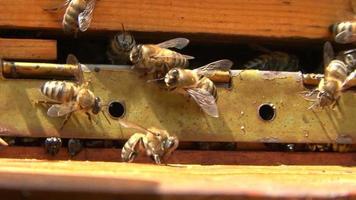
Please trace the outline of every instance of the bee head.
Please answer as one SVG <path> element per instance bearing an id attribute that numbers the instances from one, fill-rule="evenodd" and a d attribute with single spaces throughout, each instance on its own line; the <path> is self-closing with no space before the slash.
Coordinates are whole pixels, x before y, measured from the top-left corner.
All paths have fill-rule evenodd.
<path id="1" fill-rule="evenodd" d="M 117 43 L 122 50 L 126 52 L 128 52 L 132 50 L 135 45 L 135 41 L 131 34 L 121 33 L 123 34 L 116 35 L 115 37 L 115 41 L 116 39 Z"/>
<path id="2" fill-rule="evenodd" d="M 99 97 L 95 97 L 94 105 L 93 105 L 92 109 L 92 113 L 94 114 L 98 114 L 101 110 L 101 99 Z"/>
<path id="3" fill-rule="evenodd" d="M 165 151 L 164 158 L 168 158 L 172 153 L 175 149 L 176 150 L 179 144 L 179 141 L 177 137 L 175 136 L 169 136 L 163 143 L 163 147 Z"/>
<path id="4" fill-rule="evenodd" d="M 173 85 L 173 87 L 177 85 L 180 74 L 180 72 L 178 68 L 174 68 L 170 70 L 166 75 L 164 80 L 166 84 L 168 87 L 172 87 Z"/>
<path id="5" fill-rule="evenodd" d="M 138 45 L 134 47 L 133 47 L 130 53 L 130 61 L 135 64 L 136 63 L 140 62 L 140 61 L 142 58 L 142 45 Z"/>
<path id="6" fill-rule="evenodd" d="M 318 95 L 317 96 L 317 100 L 318 98 L 317 102 L 318 106 L 323 107 L 328 106 L 334 103 L 335 99 L 333 97 L 330 92 L 326 91 L 320 91 Z"/>

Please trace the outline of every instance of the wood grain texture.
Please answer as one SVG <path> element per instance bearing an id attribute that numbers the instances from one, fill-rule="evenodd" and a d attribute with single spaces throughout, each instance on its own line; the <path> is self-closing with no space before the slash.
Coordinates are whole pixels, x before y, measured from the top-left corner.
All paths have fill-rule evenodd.
<path id="1" fill-rule="evenodd" d="M 105 193 L 113 194 L 160 195 L 196 195 L 208 197 L 229 195 L 234 196 L 269 197 L 304 197 L 320 197 L 324 198 L 356 196 L 356 167 L 328 166 L 240 166 L 212 165 L 208 166 L 196 165 L 178 165 L 162 166 L 143 164 L 100 162 L 58 161 L 25 160 L 11 159 L 0 159 L 0 188 L 25 191 L 31 195 L 31 191 L 74 192 Z"/>
<path id="2" fill-rule="evenodd" d="M 277 165 L 329 165 L 356 166 L 356 153 L 345 153 L 319 152 L 279 152 L 257 151 L 204 151 L 178 150 L 171 156 L 167 162 L 173 164 L 189 164 L 212 165 L 262 165 L 266 166 Z M 44 148 L 40 147 L 22 147 L 13 146 L 9 147 L 4 147 L 0 148 L 0 158 L 30 159 L 53 160 L 65 160 L 90 161 L 121 162 L 121 150 L 112 148 L 85 148 L 77 155 L 73 157 L 70 156 L 66 148 L 62 148 L 58 154 L 54 156 L 49 155 L 45 153 Z M 135 161 L 135 163 L 154 163 L 150 158 L 144 155 L 139 155 Z"/>
<path id="3" fill-rule="evenodd" d="M 121 23 L 125 24 L 126 29 L 137 31 L 157 32 L 200 33 L 221 34 L 237 36 L 293 37 L 316 38 L 324 38 L 329 37 L 328 28 L 331 24 L 339 21 L 352 19 L 353 14 L 350 0 L 327 0 L 321 1 L 299 0 L 227 0 L 215 1 L 211 0 L 197 1 L 186 0 L 178 1 L 154 0 L 147 1 L 113 0 L 100 0 L 97 4 L 94 14 L 94 18 L 90 30 L 104 30 L 117 31 L 121 30 Z M 62 17 L 64 11 L 57 13 L 49 13 L 42 9 L 49 6 L 55 1 L 47 0 L 0 0 L 0 7 L 4 12 L 0 12 L 0 28 L 52 29 L 60 30 Z"/>
<path id="4" fill-rule="evenodd" d="M 49 40 L 27 39 L 14 39 L 0 38 L 0 58 L 10 59 L 33 60 L 57 60 L 57 40 Z"/>

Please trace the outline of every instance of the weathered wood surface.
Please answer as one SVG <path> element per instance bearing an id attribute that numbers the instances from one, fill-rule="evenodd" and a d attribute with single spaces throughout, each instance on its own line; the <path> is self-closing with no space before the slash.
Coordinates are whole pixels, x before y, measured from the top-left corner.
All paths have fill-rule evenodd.
<path id="1" fill-rule="evenodd" d="M 31 60 L 57 60 L 57 40 L 51 40 L 29 39 L 16 39 L 0 38 L 0 58 L 10 59 Z"/>
<path id="2" fill-rule="evenodd" d="M 167 1 L 163 0 L 141 1 L 119 0 L 101 0 L 97 4 L 94 14 L 94 18 L 90 30 L 105 30 L 116 31 L 121 30 L 121 23 L 125 24 L 126 29 L 137 31 L 161 32 L 207 33 L 240 36 L 290 37 L 323 38 L 329 37 L 328 28 L 332 23 L 343 20 L 349 20 L 353 18 L 353 14 L 351 4 L 351 0 L 327 0 L 321 1 L 299 0 L 272 0 L 268 1 L 262 0 L 230 0 L 214 1 L 210 0 L 198 1 L 185 0 L 181 1 Z M 0 0 L 0 7 L 3 10 L 0 14 L 0 28 L 53 29 L 60 30 L 62 17 L 64 11 L 57 13 L 49 13 L 42 9 L 49 6 L 56 2 L 61 2 L 61 0 L 54 1 L 50 0 L 14 0 L 10 1 L 6 0 Z"/>
<path id="3" fill-rule="evenodd" d="M 356 196 L 356 167 L 326 166 L 237 166 L 215 165 L 211 166 L 193 165 L 178 165 L 160 166 L 144 164 L 135 164 L 103 162 L 51 161 L 4 159 L 0 159 L 0 189 L 20 191 L 31 198 L 32 191 L 42 191 L 58 193 L 78 192 L 87 193 L 87 195 L 102 193 L 116 195 L 122 194 L 149 195 L 192 195 L 209 197 L 214 196 L 286 197 L 319 197 L 328 198 Z"/>
<path id="4" fill-rule="evenodd" d="M 189 164 L 212 165 L 263 165 L 267 166 L 276 165 L 331 165 L 356 166 L 356 152 L 351 153 L 313 152 L 279 152 L 257 151 L 204 151 L 178 150 L 171 156 L 167 162 L 173 164 Z M 121 150 L 112 148 L 84 148 L 78 155 L 71 157 L 68 153 L 66 148 L 62 148 L 58 154 L 54 156 L 49 155 L 45 153 L 44 148 L 40 147 L 2 147 L 0 150 L 0 158 L 29 159 L 54 160 L 98 161 L 113 162 L 121 162 Z M 140 155 L 135 161 L 137 163 L 153 163 L 152 160 L 144 155 Z"/>

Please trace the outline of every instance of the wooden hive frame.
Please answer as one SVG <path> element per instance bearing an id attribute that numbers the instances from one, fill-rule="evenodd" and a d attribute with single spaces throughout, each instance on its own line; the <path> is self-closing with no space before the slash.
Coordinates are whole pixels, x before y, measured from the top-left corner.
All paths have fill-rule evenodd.
<path id="1" fill-rule="evenodd" d="M 248 197 L 255 198 L 278 197 L 300 198 L 309 197 L 329 198 L 336 197 L 355 197 L 355 154 L 320 153 L 246 152 L 178 151 L 169 163 L 186 163 L 178 166 L 155 166 L 144 164 L 105 163 L 97 161 L 118 161 L 120 152 L 113 149 L 88 149 L 72 159 L 96 161 L 90 162 L 58 161 L 69 159 L 63 148 L 57 158 L 44 155 L 38 147 L 8 147 L 0 150 L 0 193 L 4 197 L 36 199 L 56 195 L 58 199 L 69 196 L 67 190 L 83 199 L 143 196 L 148 198 L 160 196 L 164 197 L 207 197 L 213 195 L 229 197 Z M 331 38 L 328 29 L 329 25 L 338 21 L 353 19 L 350 0 L 326 0 L 322 2 L 303 0 L 264 0 L 183 1 L 168 2 L 163 0 L 143 1 L 100 0 L 95 10 L 93 23 L 88 32 L 78 35 L 86 37 L 120 31 L 122 22 L 127 29 L 138 34 L 159 32 L 163 35 L 169 33 L 189 35 L 196 41 L 209 41 L 213 39 L 219 42 L 238 41 L 242 39 L 267 38 L 298 41 L 317 42 Z M 157 113 L 153 108 L 140 108 L 140 110 L 148 109 L 145 117 L 129 112 L 126 117 L 131 120 L 138 121 L 147 126 L 163 126 L 171 131 L 177 130 L 182 140 L 191 141 L 301 142 L 329 142 L 354 143 L 356 135 L 353 123 L 344 119 L 353 117 L 355 97 L 351 91 L 342 97 L 339 109 L 335 111 L 330 110 L 319 113 L 303 111 L 309 104 L 296 96 L 289 100 L 287 105 L 271 95 L 266 90 L 254 107 L 243 113 L 254 116 L 254 120 L 234 118 L 241 114 L 243 106 L 235 106 L 234 110 L 235 114 L 224 114 L 231 109 L 229 105 L 231 100 L 218 100 L 225 120 L 230 120 L 228 128 L 233 127 L 231 131 L 221 131 L 222 125 L 204 117 L 193 103 L 186 105 L 195 112 L 182 115 L 188 118 L 205 119 L 210 126 L 194 128 L 195 121 L 187 120 L 191 129 L 182 130 L 171 121 L 159 122 L 165 118 L 164 108 Z M 6 110 L 8 115 L 0 115 L 0 135 L 34 136 L 39 137 L 49 136 L 122 139 L 129 137 L 130 131 L 122 129 L 116 124 L 110 127 L 103 124 L 105 132 L 98 127 L 92 128 L 86 120 L 71 121 L 63 132 L 56 130 L 60 121 L 47 119 L 43 109 L 37 109 L 31 103 L 30 99 L 40 97 L 37 88 L 45 80 L 17 79 L 0 78 L 0 97 L 6 104 L 0 104 L 0 113 Z M 0 0 L 0 7 L 4 12 L 0 12 L 0 37 L 10 36 L 4 32 L 39 31 L 44 33 L 38 38 L 0 38 L 0 57 L 10 61 L 48 61 L 55 62 L 57 58 L 57 48 L 54 36 L 65 37 L 61 31 L 61 13 L 48 13 L 42 9 L 52 4 L 52 0 L 27 1 L 23 0 Z M 285 91 L 280 95 L 286 97 L 304 90 L 303 77 L 297 73 L 282 73 L 269 80 L 271 74 L 257 71 L 243 72 L 244 81 L 239 76 L 241 72 L 235 71 L 233 81 L 233 90 L 219 89 L 220 94 L 227 97 L 234 93 L 242 103 L 245 91 L 251 90 L 251 82 L 261 81 L 261 84 L 266 83 L 265 88 L 275 88 L 274 92 Z M 142 86 L 138 96 L 131 96 L 134 100 L 126 103 L 128 111 L 132 111 L 143 96 L 153 92 L 168 96 L 172 100 L 167 106 L 176 104 L 183 105 L 186 99 L 170 94 L 164 94 L 154 86 L 146 86 L 144 80 L 139 79 L 134 75 L 124 70 L 113 75 L 125 84 Z M 283 128 L 283 122 L 271 129 L 255 115 L 258 104 L 272 101 L 277 105 L 278 111 L 276 120 L 290 119 L 288 131 L 282 133 L 274 131 Z M 114 85 L 115 81 L 106 79 L 112 72 L 104 67 L 102 71 L 93 76 L 93 90 L 108 99 L 125 99 L 125 93 L 112 96 L 106 91 L 105 85 Z M 262 165 L 297 164 L 324 166 L 246 166 L 247 165 Z M 288 115 L 289 106 L 301 114 L 291 120 Z M 200 131 L 209 134 L 193 136 L 185 134 Z M 226 164 L 222 166 L 197 166 L 192 164 Z M 23 96 L 24 102 L 16 104 L 18 96 Z M 253 102 L 252 97 L 248 97 L 244 103 Z M 298 130 L 292 128 L 294 123 L 299 123 Z M 170 114 L 168 118 L 175 119 L 178 115 Z M 351 167 L 332 166 L 330 165 L 342 165 Z M 309 121 L 310 125 L 305 125 L 305 120 Z M 234 166 L 237 164 L 246 164 L 245 166 Z M 126 89 L 120 86 L 117 91 Z M 306 134 L 305 129 L 313 131 Z M 160 99 L 151 99 L 154 103 Z M 149 162 L 144 159 L 137 162 Z M 252 85 L 252 90 L 259 89 Z M 247 132 L 241 130 L 242 125 Z M 31 158 L 39 160 L 25 160 Z M 89 187 L 92 192 L 87 193 Z"/>

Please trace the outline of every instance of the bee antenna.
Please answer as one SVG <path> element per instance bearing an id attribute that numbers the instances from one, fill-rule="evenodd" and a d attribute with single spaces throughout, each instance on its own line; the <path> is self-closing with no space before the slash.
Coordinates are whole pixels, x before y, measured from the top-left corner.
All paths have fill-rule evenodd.
<path id="1" fill-rule="evenodd" d="M 121 23 L 123 35 L 123 40 L 125 40 L 126 33 L 123 23 Z"/>
<path id="2" fill-rule="evenodd" d="M 160 78 L 156 79 L 147 80 L 147 83 L 156 82 L 154 81 L 164 80 L 165 77 Z"/>

